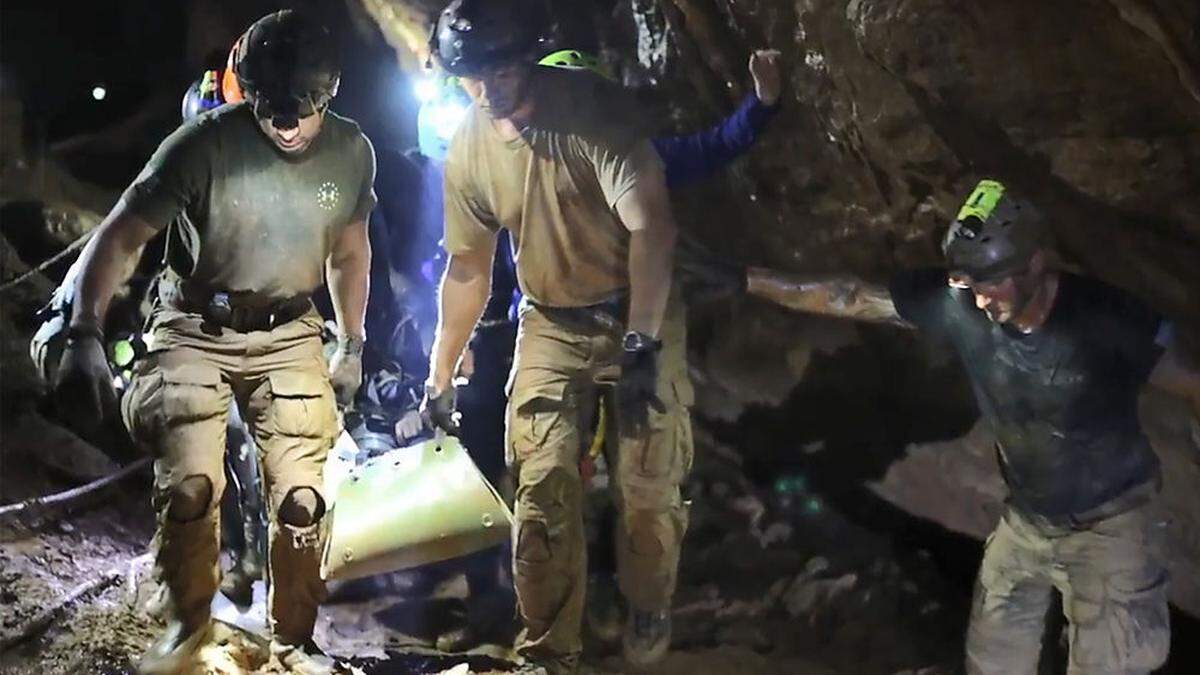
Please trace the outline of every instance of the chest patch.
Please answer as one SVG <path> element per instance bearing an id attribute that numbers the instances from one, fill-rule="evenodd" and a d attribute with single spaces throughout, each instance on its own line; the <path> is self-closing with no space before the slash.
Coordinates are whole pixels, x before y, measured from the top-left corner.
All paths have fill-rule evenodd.
<path id="1" fill-rule="evenodd" d="M 321 184 L 317 191 L 317 203 L 320 208 L 327 211 L 332 211 L 337 205 L 340 199 L 340 191 L 337 185 L 329 180 Z"/>

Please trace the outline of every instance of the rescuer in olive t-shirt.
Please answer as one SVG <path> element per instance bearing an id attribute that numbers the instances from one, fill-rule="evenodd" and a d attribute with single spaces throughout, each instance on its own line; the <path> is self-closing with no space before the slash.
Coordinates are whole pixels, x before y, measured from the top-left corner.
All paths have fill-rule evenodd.
<path id="1" fill-rule="evenodd" d="M 169 135 L 100 227 L 83 254 L 74 310 L 55 395 L 86 419 L 112 414 L 113 393 L 98 329 L 126 259 L 157 232 L 167 227 L 167 269 L 151 321 L 149 354 L 135 366 L 135 378 L 122 402 L 122 414 L 133 438 L 155 456 L 156 572 L 166 591 L 168 628 L 137 665 L 140 673 L 191 672 L 209 635 L 210 604 L 218 582 L 218 503 L 225 485 L 223 462 L 226 417 L 231 399 L 250 426 L 259 449 L 269 507 L 271 668 L 327 673 L 334 664 L 310 641 L 317 607 L 326 592 L 319 576 L 321 522 L 328 507 L 322 495 L 322 467 L 337 432 L 335 399 L 347 401 L 359 384 L 370 254 L 365 221 L 374 205 L 374 151 L 355 123 L 327 111 L 340 77 L 327 29 L 288 9 L 260 19 L 238 40 L 233 66 L 246 100 L 200 116 Z M 327 365 L 321 350 L 322 321 L 309 299 L 325 272 L 340 331 L 337 352 Z"/>
<path id="2" fill-rule="evenodd" d="M 507 415 L 507 458 L 516 479 L 513 576 L 524 630 L 518 650 L 531 664 L 556 674 L 576 671 L 586 580 L 579 465 L 585 411 L 594 409 L 598 396 L 608 396 L 609 428 L 620 430 L 609 449 L 619 515 L 617 541 L 619 586 L 629 606 L 623 645 L 627 661 L 645 667 L 663 658 L 670 644 L 670 609 L 687 512 L 678 488 L 691 462 L 690 406 L 693 396 L 686 369 L 683 311 L 670 289 L 676 228 L 669 204 L 662 163 L 649 140 L 646 117 L 621 89 L 589 73 L 536 68 L 540 22 L 521 1 L 458 0 L 441 14 L 431 48 L 443 68 L 458 78 L 475 103 L 451 144 L 445 170 L 445 245 L 450 257 L 440 293 L 440 318 L 423 408 L 429 422 L 455 433 L 452 379 L 455 367 L 487 299 L 497 233 L 502 227 L 512 234 L 519 283 L 524 294 Z"/>

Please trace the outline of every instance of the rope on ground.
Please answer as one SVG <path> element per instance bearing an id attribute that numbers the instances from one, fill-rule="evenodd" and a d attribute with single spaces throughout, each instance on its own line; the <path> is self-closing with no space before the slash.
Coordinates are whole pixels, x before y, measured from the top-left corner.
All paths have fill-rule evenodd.
<path id="1" fill-rule="evenodd" d="M 0 284 L 0 293 L 3 293 L 21 284 L 59 262 L 84 246 L 95 231 L 94 229 L 87 232 L 69 245 L 63 250 L 33 268 L 18 276 Z"/>
<path id="2" fill-rule="evenodd" d="M 0 638 L 0 653 L 41 633 L 68 607 L 88 596 L 105 590 L 125 577 L 129 570 L 150 558 L 150 554 L 143 554 L 106 571 L 93 579 L 78 585 L 61 598 L 29 620 L 12 634 Z"/>
<path id="3" fill-rule="evenodd" d="M 103 488 L 128 476 L 146 466 L 152 461 L 148 456 L 128 464 L 114 473 L 81 486 L 58 493 L 29 499 L 21 502 L 0 507 L 0 518 L 16 515 L 36 507 L 44 507 L 60 505 L 76 500 L 83 496 Z"/>

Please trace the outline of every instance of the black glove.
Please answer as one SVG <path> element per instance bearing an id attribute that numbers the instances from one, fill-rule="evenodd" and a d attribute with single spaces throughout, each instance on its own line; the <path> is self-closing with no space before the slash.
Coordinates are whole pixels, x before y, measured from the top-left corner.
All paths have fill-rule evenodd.
<path id="1" fill-rule="evenodd" d="M 710 252 L 694 244 L 680 245 L 676 258 L 679 277 L 685 297 L 691 303 L 709 301 L 742 294 L 746 291 L 747 277 L 745 267 L 722 260 Z"/>
<path id="2" fill-rule="evenodd" d="M 61 358 L 54 385 L 54 400 L 61 420 L 80 437 L 93 442 L 104 437 L 107 426 L 118 415 L 117 398 L 113 383 L 113 375 L 109 367 L 101 331 L 94 327 L 73 327 L 68 329 L 66 342 Z"/>
<path id="3" fill-rule="evenodd" d="M 666 412 L 666 407 L 656 394 L 658 377 L 657 356 L 662 343 L 639 333 L 628 333 L 625 338 L 621 374 L 617 384 L 617 400 L 620 435 L 628 437 L 639 437 L 644 435 L 648 427 L 650 406 L 660 413 Z"/>
<path id="4" fill-rule="evenodd" d="M 430 430 L 440 429 L 453 436 L 459 436 L 461 431 L 459 422 L 461 415 L 456 410 L 456 390 L 452 384 L 446 391 L 438 392 L 432 384 L 425 384 L 425 394 L 420 407 L 421 418 L 424 423 Z"/>
<path id="5" fill-rule="evenodd" d="M 339 336 L 336 349 L 330 361 L 329 371 L 331 383 L 334 389 L 337 406 L 344 408 L 351 404 L 362 382 L 362 364 L 363 340 L 346 336 Z"/>

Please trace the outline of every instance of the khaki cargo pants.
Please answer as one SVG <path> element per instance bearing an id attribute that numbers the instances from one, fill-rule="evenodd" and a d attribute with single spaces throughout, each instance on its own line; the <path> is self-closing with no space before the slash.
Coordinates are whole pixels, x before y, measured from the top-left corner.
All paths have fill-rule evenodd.
<path id="1" fill-rule="evenodd" d="M 516 481 L 513 567 L 519 610 L 525 629 L 518 648 L 527 657 L 571 662 L 581 650 L 581 624 L 586 584 L 586 548 L 582 517 L 582 485 L 578 467 L 587 431 L 582 427 L 595 409 L 597 398 L 615 383 L 619 375 L 621 326 L 585 321 L 562 321 L 561 311 L 525 306 L 522 310 L 507 413 L 507 459 Z M 613 486 L 619 517 L 616 543 L 620 589 L 632 607 L 646 611 L 668 609 L 674 592 L 681 545 L 688 517 L 679 487 L 691 466 L 693 450 L 689 408 L 693 402 L 693 391 L 687 375 L 683 305 L 672 300 L 663 325 L 657 391 L 667 411 L 650 410 L 650 430 L 641 438 L 626 438 L 611 432 L 610 467 L 615 467 Z M 617 430 L 620 421 L 610 416 L 608 429 Z M 616 405 L 604 406 L 615 417 Z"/>
<path id="2" fill-rule="evenodd" d="M 1072 675 L 1131 675 L 1148 673 L 1166 662 L 1170 637 L 1167 597 L 1167 574 L 1162 557 L 1165 522 L 1154 502 L 1077 530 L 1039 526 L 1010 508 L 989 538 L 977 581 L 967 640 L 967 672 L 973 675 L 1036 675 L 1046 614 L 1055 588 L 1062 593 L 1064 613 L 1069 624 L 1070 654 L 1068 672 Z"/>
<path id="3" fill-rule="evenodd" d="M 239 333 L 204 322 L 197 316 L 162 307 L 155 311 L 151 353 L 137 365 L 135 378 L 122 403 L 123 416 L 135 440 L 153 454 L 155 479 L 152 500 L 158 518 L 155 538 L 156 572 L 167 593 L 169 617 L 193 626 L 208 621 L 210 603 L 218 586 L 219 504 L 226 482 L 223 466 L 227 413 L 232 396 L 251 430 L 259 452 L 269 513 L 269 607 L 274 638 L 295 645 L 311 637 L 318 606 L 326 592 L 319 575 L 320 521 L 326 508 L 322 496 L 322 468 L 337 431 L 336 408 L 320 343 L 321 320 L 315 311 L 270 331 Z"/>

